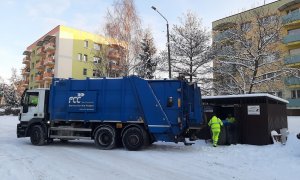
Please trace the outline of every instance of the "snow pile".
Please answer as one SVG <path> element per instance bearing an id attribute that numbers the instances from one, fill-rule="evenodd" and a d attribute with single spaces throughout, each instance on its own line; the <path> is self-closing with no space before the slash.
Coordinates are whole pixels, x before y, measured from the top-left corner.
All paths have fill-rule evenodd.
<path id="1" fill-rule="evenodd" d="M 156 143 L 146 149 L 136 152 L 130 152 L 121 148 L 112 150 L 104 151 L 98 150 L 94 145 L 92 141 L 74 141 L 64 144 L 57 141 L 50 145 L 42 146 L 32 146 L 28 138 L 17 139 L 15 129 L 18 122 L 17 117 L 9 116 L 2 116 L 0 119 L 0 169 L 1 179 L 7 180 L 46 179 L 126 179 L 176 179 L 180 180 L 187 179 L 247 179 L 251 180 L 256 179 L 298 179 L 300 167 L 300 141 L 296 138 L 296 134 L 300 132 L 300 117 L 289 117 L 289 128 L 290 134 L 286 145 L 277 144 L 265 146 L 239 145 L 221 146 L 215 148 L 203 141 L 198 141 L 192 146 L 184 146 L 183 144 L 165 143 Z"/>

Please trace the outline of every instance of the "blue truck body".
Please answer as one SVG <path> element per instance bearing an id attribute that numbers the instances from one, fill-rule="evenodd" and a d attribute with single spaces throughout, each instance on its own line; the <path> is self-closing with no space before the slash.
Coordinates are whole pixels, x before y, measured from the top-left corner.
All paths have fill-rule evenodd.
<path id="1" fill-rule="evenodd" d="M 186 81 L 180 80 L 145 80 L 132 75 L 128 77 L 109 79 L 108 78 L 79 80 L 71 79 L 54 79 L 50 89 L 49 107 L 50 121 L 75 121 L 90 123 L 90 122 L 113 123 L 120 123 L 131 124 L 133 123 L 142 124 L 153 137 L 156 141 L 179 142 L 178 138 L 185 133 L 191 127 L 199 127 L 203 121 L 203 114 L 202 109 L 200 88 L 195 84 L 189 85 Z"/>
<path id="2" fill-rule="evenodd" d="M 191 84 L 184 80 L 147 80 L 134 76 L 118 78 L 103 78 L 79 80 L 73 79 L 62 79 L 54 78 L 49 89 L 36 89 L 26 90 L 23 94 L 21 102 L 22 106 L 19 118 L 20 122 L 17 126 L 17 137 L 30 137 L 32 145 L 43 145 L 46 143 L 50 143 L 57 139 L 63 142 L 70 140 L 81 139 L 94 140 L 96 146 L 100 149 L 105 150 L 112 149 L 117 146 L 123 146 L 128 150 L 138 150 L 149 145 L 154 142 L 158 141 L 173 142 L 184 142 L 186 146 L 192 144 L 185 139 L 194 140 L 198 139 L 204 122 L 200 89 L 195 83 Z"/>

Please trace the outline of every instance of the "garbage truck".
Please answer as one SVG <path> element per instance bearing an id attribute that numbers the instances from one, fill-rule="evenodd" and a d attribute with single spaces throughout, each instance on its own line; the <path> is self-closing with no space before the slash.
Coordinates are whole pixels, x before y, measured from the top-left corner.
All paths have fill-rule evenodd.
<path id="1" fill-rule="evenodd" d="M 84 80 L 53 78 L 50 89 L 42 88 L 27 90 L 23 93 L 21 101 L 22 106 L 17 127 L 17 138 L 30 137 L 30 140 L 33 145 L 42 145 L 53 142 L 54 138 L 63 141 L 82 139 L 94 140 L 95 145 L 100 149 L 111 149 L 119 145 L 124 147 L 128 150 L 138 150 L 145 146 L 157 141 L 172 142 L 183 142 L 187 145 L 192 145 L 191 141 L 198 138 L 197 133 L 201 128 L 203 124 L 203 114 L 200 88 L 194 83 L 189 83 L 184 80 L 147 80 L 134 76 L 130 76 L 119 78 L 88 78 Z"/>

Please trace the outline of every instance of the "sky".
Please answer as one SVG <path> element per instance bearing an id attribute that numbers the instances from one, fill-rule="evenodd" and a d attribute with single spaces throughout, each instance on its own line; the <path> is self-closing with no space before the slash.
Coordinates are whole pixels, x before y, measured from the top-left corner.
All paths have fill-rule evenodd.
<path id="1" fill-rule="evenodd" d="M 16 68 L 20 74 L 23 67 L 22 60 L 24 56 L 22 54 L 27 47 L 39 38 L 58 25 L 64 25 L 90 32 L 103 34 L 103 27 L 105 20 L 105 16 L 107 9 L 112 7 L 113 0 L 53 0 L 49 1 L 33 0 L 0 0 L 0 20 L 1 24 L 0 33 L 0 77 L 7 80 L 11 74 L 11 68 Z M 169 21 L 170 28 L 176 24 L 180 24 L 179 19 L 182 15 L 188 11 L 192 11 L 202 18 L 203 26 L 210 31 L 212 22 L 218 19 L 252 8 L 263 5 L 264 0 L 139 0 L 135 0 L 136 9 L 142 21 L 143 27 L 149 27 L 152 31 L 157 48 L 160 50 L 164 49 L 166 42 L 166 21 L 150 7 L 155 6 Z M 276 0 L 265 0 L 267 4 Z"/>

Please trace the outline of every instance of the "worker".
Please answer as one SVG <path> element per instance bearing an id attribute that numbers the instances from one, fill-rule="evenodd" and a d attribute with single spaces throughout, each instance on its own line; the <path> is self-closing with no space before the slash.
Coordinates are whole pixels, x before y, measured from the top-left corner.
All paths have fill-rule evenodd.
<path id="1" fill-rule="evenodd" d="M 213 115 L 208 124 L 210 126 L 212 134 L 213 146 L 216 147 L 218 142 L 220 131 L 221 133 L 221 126 L 223 126 L 223 124 L 221 120 L 214 114 Z"/>
<path id="2" fill-rule="evenodd" d="M 228 115 L 226 119 L 229 123 L 235 123 L 236 121 L 237 120 L 233 117 L 231 116 L 233 115 L 229 114 Z"/>
<path id="3" fill-rule="evenodd" d="M 228 121 L 227 132 L 227 143 L 232 144 L 236 144 L 237 142 L 237 126 L 236 119 L 230 114 L 229 113 L 226 119 Z"/>
<path id="4" fill-rule="evenodd" d="M 30 96 L 30 104 L 29 105 L 33 106 L 37 106 L 38 102 L 38 96 Z"/>

